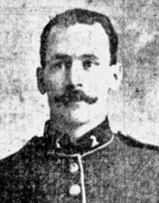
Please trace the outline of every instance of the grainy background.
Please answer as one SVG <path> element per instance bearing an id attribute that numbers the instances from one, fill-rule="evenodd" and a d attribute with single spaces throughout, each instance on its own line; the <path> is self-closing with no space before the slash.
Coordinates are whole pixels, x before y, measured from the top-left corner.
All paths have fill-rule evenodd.
<path id="1" fill-rule="evenodd" d="M 159 29 L 159 1 L 157 0 L 75 0 L 57 0 L 1 0 L 0 3 L 0 95 L 0 159 L 13 153 L 22 147 L 32 136 L 36 135 L 41 136 L 43 133 L 44 122 L 49 118 L 49 110 L 46 96 L 41 96 L 37 89 L 36 80 L 36 68 L 40 65 L 39 54 L 39 47 L 40 35 L 44 26 L 48 22 L 49 17 L 70 8 L 79 7 L 86 8 L 99 11 L 109 16 L 119 34 L 120 43 L 118 60 L 122 63 L 124 71 L 124 77 L 119 93 L 110 92 L 111 98 L 109 102 L 110 109 L 109 116 L 111 127 L 114 132 L 120 130 L 123 134 L 132 136 L 144 142 L 159 145 L 159 93 Z"/>

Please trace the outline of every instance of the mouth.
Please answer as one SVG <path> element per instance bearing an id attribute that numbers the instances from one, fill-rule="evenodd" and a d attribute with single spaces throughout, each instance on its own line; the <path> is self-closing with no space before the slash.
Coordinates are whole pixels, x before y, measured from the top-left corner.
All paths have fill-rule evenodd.
<path id="1" fill-rule="evenodd" d="M 97 97 L 93 98 L 85 95 L 83 94 L 72 94 L 68 95 L 63 95 L 59 97 L 55 97 L 54 100 L 55 103 L 59 105 L 67 106 L 78 105 L 84 102 L 85 103 L 87 103 L 91 105 L 92 104 L 96 103 L 98 99 Z"/>
<path id="2" fill-rule="evenodd" d="M 66 108 L 74 108 L 72 109 L 77 108 L 81 108 L 79 107 L 83 104 L 86 104 L 86 102 L 82 101 L 70 101 L 68 102 L 56 103 L 58 107 L 62 107 L 62 106 Z"/>

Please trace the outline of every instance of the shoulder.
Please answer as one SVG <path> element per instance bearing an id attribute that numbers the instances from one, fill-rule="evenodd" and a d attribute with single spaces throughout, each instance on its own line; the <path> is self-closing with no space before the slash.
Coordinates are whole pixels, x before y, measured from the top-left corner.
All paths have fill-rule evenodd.
<path id="1" fill-rule="evenodd" d="M 156 171 L 157 170 L 158 172 L 159 166 L 159 146 L 155 146 L 150 144 L 141 143 L 141 142 L 129 136 L 125 136 L 120 133 L 119 132 L 116 136 L 115 134 L 115 143 L 116 149 L 118 152 L 118 156 L 123 158 L 125 160 L 133 167 L 138 166 L 146 168 L 148 167 L 150 170 L 150 168 Z M 150 166 L 152 167 L 149 167 Z"/>
<path id="2" fill-rule="evenodd" d="M 36 171 L 36 164 L 40 162 L 42 162 L 42 158 L 41 154 L 43 154 L 43 148 L 42 139 L 37 137 L 33 137 L 24 147 L 14 154 L 11 155 L 6 158 L 2 159 L 0 162 L 0 202 L 14 202 L 13 199 L 19 197 L 18 195 L 24 194 L 23 193 L 25 186 L 28 191 L 29 187 L 28 182 L 31 177 L 31 175 L 35 176 L 34 171 Z"/>
<path id="3" fill-rule="evenodd" d="M 128 136 L 126 136 L 122 134 L 120 132 L 115 135 L 115 139 L 118 144 L 119 145 L 123 146 L 127 149 L 132 149 L 132 151 L 138 151 L 146 153 L 145 152 L 152 154 L 152 153 L 154 154 L 158 154 L 159 152 L 159 146 L 149 144 L 145 143 L 143 143 L 139 141 L 132 137 Z"/>
<path id="4" fill-rule="evenodd" d="M 35 136 L 31 140 L 26 143 L 27 144 L 17 152 L 1 160 L 0 161 L 0 178 L 3 174 L 3 176 L 8 176 L 13 172 L 14 174 L 16 170 L 20 171 L 20 170 L 22 171 L 32 163 L 39 157 L 41 157 L 42 152 L 43 154 L 44 146 L 43 139 Z"/>

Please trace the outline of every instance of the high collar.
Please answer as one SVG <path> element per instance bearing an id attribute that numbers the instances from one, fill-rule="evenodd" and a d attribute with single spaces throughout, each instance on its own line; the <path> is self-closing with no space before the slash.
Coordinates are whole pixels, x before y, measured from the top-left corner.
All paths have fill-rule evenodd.
<path id="1" fill-rule="evenodd" d="M 68 155 L 79 154 L 83 154 L 88 153 L 99 148 L 100 148 L 110 142 L 113 138 L 113 134 L 110 129 L 109 124 L 107 117 L 106 118 L 101 124 L 100 124 L 95 128 L 91 130 L 85 134 L 80 138 L 77 140 L 76 144 L 72 143 L 68 134 L 64 134 L 53 128 L 52 127 L 51 122 L 50 120 L 45 123 L 44 136 L 45 139 L 49 145 L 49 149 L 50 148 L 54 149 L 57 153 L 60 153 Z"/>

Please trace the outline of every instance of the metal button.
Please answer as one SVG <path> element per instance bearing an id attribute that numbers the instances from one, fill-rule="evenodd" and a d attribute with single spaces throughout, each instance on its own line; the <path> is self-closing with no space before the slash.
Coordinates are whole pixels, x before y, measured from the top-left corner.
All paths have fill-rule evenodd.
<path id="1" fill-rule="evenodd" d="M 69 191 L 70 195 L 75 196 L 80 194 L 81 190 L 80 186 L 76 184 L 74 185 L 72 185 Z"/>
<path id="2" fill-rule="evenodd" d="M 76 163 L 72 163 L 70 166 L 70 172 L 73 173 L 77 172 L 79 168 L 78 164 Z"/>

